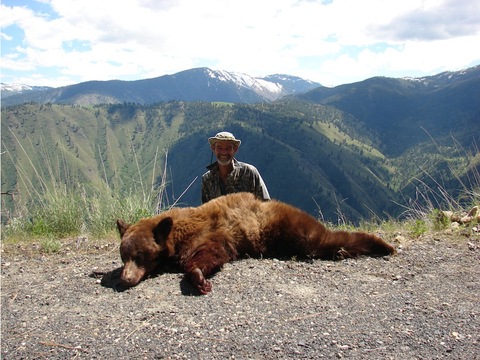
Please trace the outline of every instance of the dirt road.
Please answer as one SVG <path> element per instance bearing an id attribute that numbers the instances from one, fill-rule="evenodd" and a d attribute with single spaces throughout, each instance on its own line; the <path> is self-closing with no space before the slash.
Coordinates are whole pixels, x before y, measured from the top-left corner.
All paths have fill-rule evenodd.
<path id="1" fill-rule="evenodd" d="M 365 257 L 341 261 L 307 261 L 268 259 L 247 259 L 229 264 L 212 278 L 213 292 L 205 296 L 197 296 L 179 273 L 165 273 L 146 279 L 136 287 L 124 291 L 119 284 L 120 258 L 116 241 L 94 243 L 82 238 L 66 241 L 57 253 L 43 254 L 37 245 L 3 245 L 1 263 L 1 359 L 314 359 L 322 358 L 377 359 L 480 359 L 480 234 L 458 232 L 449 234 L 432 234 L 416 240 L 396 243 L 401 247 L 398 256 L 378 258 Z"/>

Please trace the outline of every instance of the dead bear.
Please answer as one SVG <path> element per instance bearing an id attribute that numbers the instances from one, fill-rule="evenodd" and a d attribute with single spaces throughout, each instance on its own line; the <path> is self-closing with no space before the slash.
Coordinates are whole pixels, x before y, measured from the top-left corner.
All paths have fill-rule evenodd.
<path id="1" fill-rule="evenodd" d="M 221 268 L 223 264 L 244 256 L 285 257 L 293 256 L 326 259 L 356 257 L 360 255 L 381 256 L 395 253 L 395 249 L 377 236 L 361 232 L 331 231 L 314 218 L 303 211 L 287 204 L 277 201 L 262 202 L 249 193 L 238 193 L 217 198 L 197 208 L 175 208 L 151 218 L 142 219 L 134 225 L 130 225 L 119 219 L 117 224 L 121 237 L 120 253 L 124 264 L 121 276 L 122 283 L 129 287 L 137 285 L 144 277 L 159 265 L 171 261 L 180 266 L 188 280 L 203 294 L 209 293 L 213 287 L 207 277 Z"/>

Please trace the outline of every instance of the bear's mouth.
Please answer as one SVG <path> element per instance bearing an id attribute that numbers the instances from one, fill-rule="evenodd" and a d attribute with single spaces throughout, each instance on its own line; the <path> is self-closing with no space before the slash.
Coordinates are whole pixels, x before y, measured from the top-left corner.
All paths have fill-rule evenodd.
<path id="1" fill-rule="evenodd" d="M 122 272 L 120 279 L 122 284 L 127 287 L 131 287 L 135 286 L 142 280 L 146 273 L 145 268 L 139 267 L 132 261 L 125 263 Z"/>

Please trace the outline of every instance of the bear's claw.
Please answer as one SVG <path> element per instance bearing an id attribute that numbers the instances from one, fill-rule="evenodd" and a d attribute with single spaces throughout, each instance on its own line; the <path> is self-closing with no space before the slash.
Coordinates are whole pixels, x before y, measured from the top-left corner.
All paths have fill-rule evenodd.
<path id="1" fill-rule="evenodd" d="M 206 294 L 212 290 L 212 286 L 210 282 L 210 281 L 203 279 L 202 283 L 198 285 L 198 287 L 199 291 L 203 294 Z"/>

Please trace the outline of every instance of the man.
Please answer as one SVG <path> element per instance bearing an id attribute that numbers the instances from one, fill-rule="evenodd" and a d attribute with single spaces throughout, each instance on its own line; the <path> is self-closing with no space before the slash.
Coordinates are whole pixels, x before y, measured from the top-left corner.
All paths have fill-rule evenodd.
<path id="1" fill-rule="evenodd" d="M 235 139 L 234 135 L 228 132 L 221 132 L 208 139 L 213 153 L 216 157 L 217 161 L 207 167 L 208 171 L 202 177 L 201 193 L 202 197 L 202 204 L 220 196 L 232 193 L 245 192 L 251 192 L 258 198 L 265 201 L 271 200 L 266 186 L 257 169 L 251 165 L 237 161 L 234 157 L 241 143 L 240 139 Z"/>

